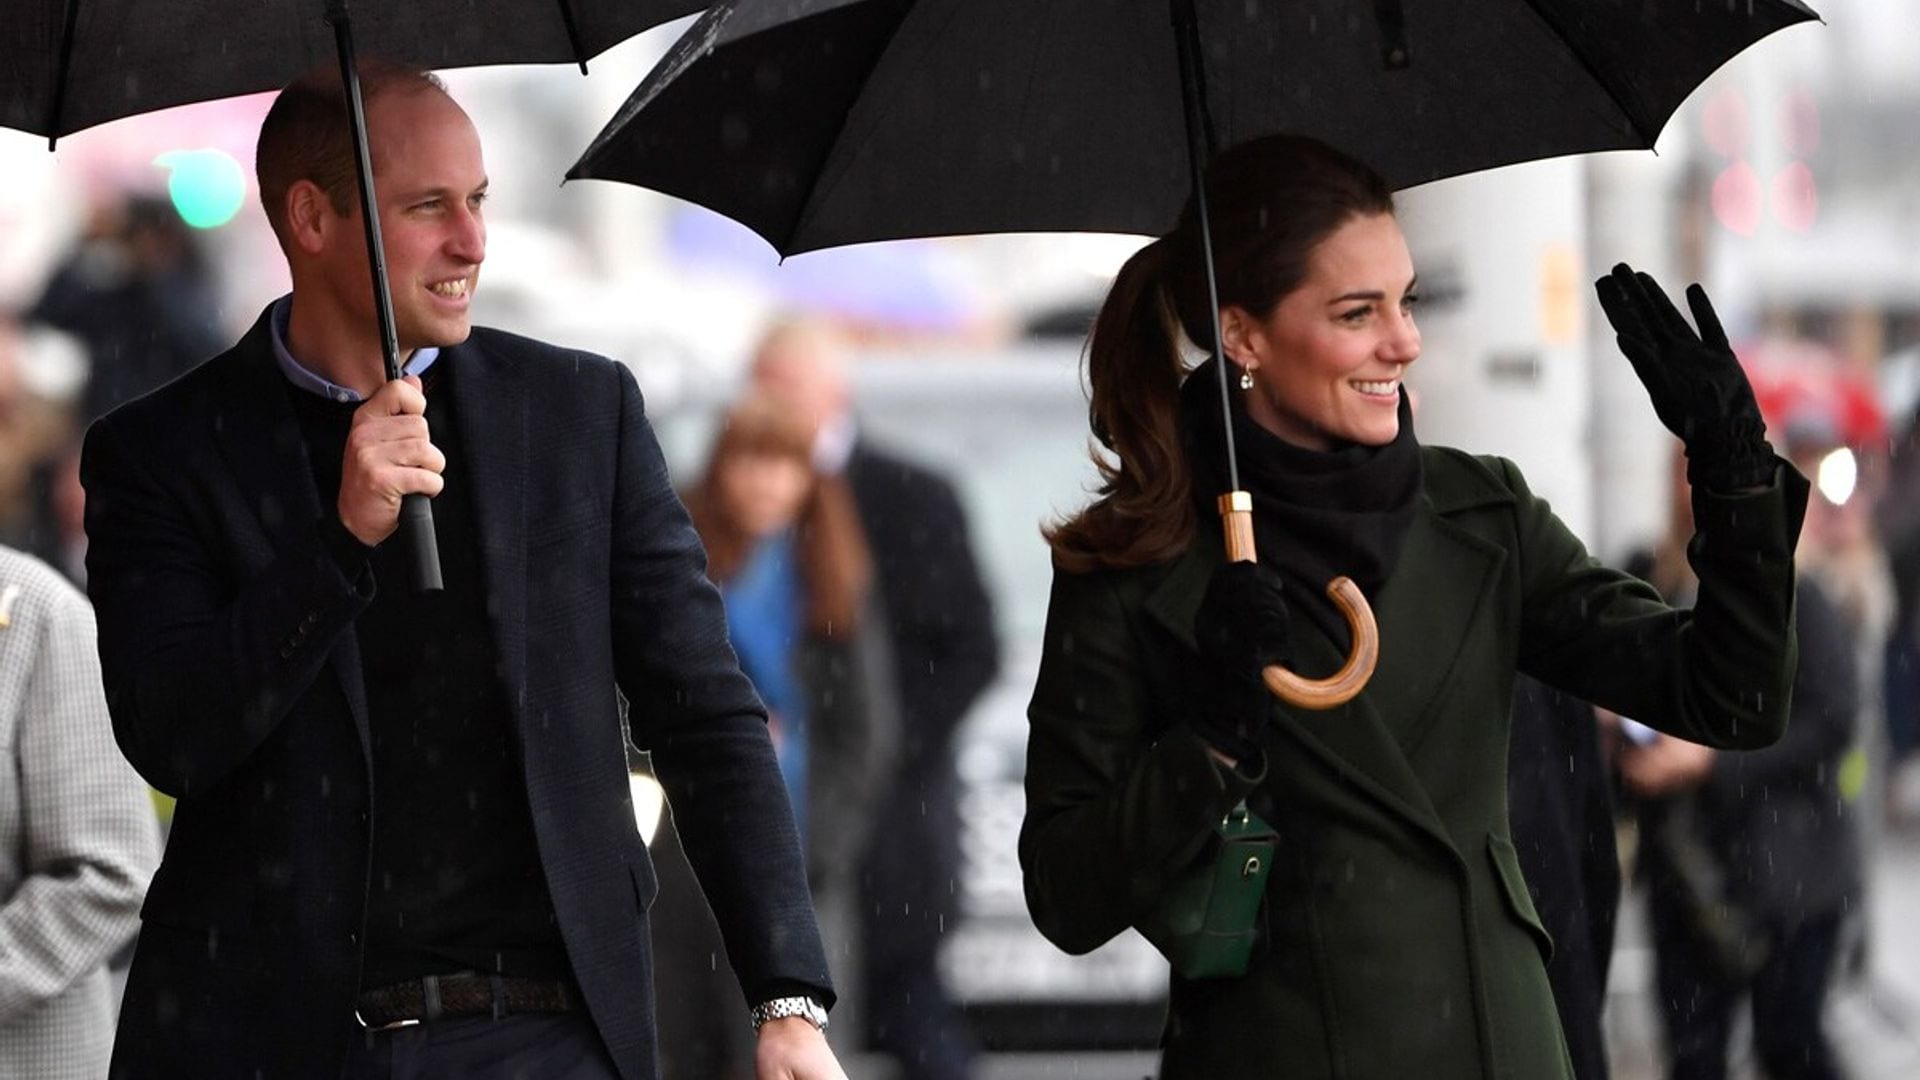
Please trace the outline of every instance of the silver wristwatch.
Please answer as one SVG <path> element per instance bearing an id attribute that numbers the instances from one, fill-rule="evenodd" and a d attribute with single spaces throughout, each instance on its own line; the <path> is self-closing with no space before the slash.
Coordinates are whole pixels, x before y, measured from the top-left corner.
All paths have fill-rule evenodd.
<path id="1" fill-rule="evenodd" d="M 823 1033 L 828 1027 L 828 1016 L 826 1008 L 808 996 L 790 996 L 774 998 L 751 1007 L 751 1018 L 753 1027 L 757 1032 L 763 1024 L 770 1020 L 787 1017 L 804 1017 Z"/>

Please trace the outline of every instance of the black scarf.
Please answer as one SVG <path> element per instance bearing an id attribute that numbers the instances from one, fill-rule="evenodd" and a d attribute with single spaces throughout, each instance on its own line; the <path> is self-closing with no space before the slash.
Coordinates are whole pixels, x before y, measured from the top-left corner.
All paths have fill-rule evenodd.
<path id="1" fill-rule="evenodd" d="M 1328 582 L 1340 575 L 1351 577 L 1370 601 L 1396 565 L 1405 536 L 1417 510 L 1422 484 L 1422 466 L 1409 403 L 1403 388 L 1399 408 L 1399 432 L 1393 441 L 1378 448 L 1349 443 L 1326 452 L 1299 448 L 1256 424 L 1237 402 L 1231 413 L 1242 487 L 1253 496 L 1254 532 L 1260 562 L 1279 570 L 1289 587 L 1288 601 L 1313 620 L 1344 650 L 1350 641 L 1345 621 L 1325 593 Z M 1191 373 L 1182 389 L 1181 413 L 1195 497 L 1209 542 L 1222 543 L 1216 499 L 1229 488 L 1217 375 L 1210 360 Z"/>

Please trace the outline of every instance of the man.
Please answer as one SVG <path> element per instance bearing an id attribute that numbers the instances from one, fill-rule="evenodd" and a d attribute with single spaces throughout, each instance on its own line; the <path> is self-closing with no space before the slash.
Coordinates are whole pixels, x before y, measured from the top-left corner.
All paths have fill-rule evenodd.
<path id="1" fill-rule="evenodd" d="M 761 706 L 727 645 L 723 615 L 686 513 L 673 495 L 632 374 L 611 361 L 468 325 L 469 307 L 485 252 L 486 175 L 475 128 L 435 78 L 405 69 L 367 66 L 363 83 L 381 225 L 406 379 L 384 381 L 338 76 L 315 73 L 286 88 L 264 122 L 257 159 L 263 203 L 289 263 L 293 296 L 273 305 L 234 349 L 94 425 L 84 451 L 90 574 L 113 724 L 124 752 L 154 785 L 179 797 L 171 843 L 149 899 L 123 1012 L 113 1071 L 125 1077 L 652 1077 L 656 1055 L 646 911 L 656 885 L 628 798 L 624 728 L 652 757 L 756 1018 L 760 1077 L 842 1078 L 820 1032 L 833 995 Z M 401 497 L 432 495 L 446 590 L 424 595 L 409 588 L 394 534 Z"/>
<path id="2" fill-rule="evenodd" d="M 976 1049 L 964 1017 L 944 989 L 936 962 L 940 943 L 960 918 L 960 823 L 953 758 L 954 730 L 999 668 L 991 605 L 967 540 L 967 522 L 953 487 L 937 474 L 873 447 L 857 430 L 838 340 L 820 324 L 797 323 L 777 328 L 761 344 L 752 366 L 753 382 L 806 413 L 820 425 L 814 463 L 821 472 L 846 474 L 873 554 L 880 605 L 893 654 L 900 710 L 898 764 L 881 794 L 875 829 L 862 864 L 865 969 L 863 1009 L 874 1046 L 898 1058 L 906 1080 L 960 1080 L 969 1074 Z"/>
<path id="3" fill-rule="evenodd" d="M 0 745 L 8 748 L 0 779 L 0 1076 L 56 1080 L 95 1080 L 107 1068 L 115 1004 L 106 961 L 133 936 L 142 897 L 159 857 L 156 823 L 148 793 L 115 749 L 100 683 L 93 613 L 82 596 L 49 567 L 12 549 L 0 548 Z"/>

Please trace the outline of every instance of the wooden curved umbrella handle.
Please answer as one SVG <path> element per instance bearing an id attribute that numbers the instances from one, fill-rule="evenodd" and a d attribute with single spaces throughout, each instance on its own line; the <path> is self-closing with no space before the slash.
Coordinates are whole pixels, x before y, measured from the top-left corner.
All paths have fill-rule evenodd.
<path id="1" fill-rule="evenodd" d="M 1270 665 L 1263 670 L 1264 683 L 1279 699 L 1301 708 L 1320 710 L 1332 709 L 1352 699 L 1364 688 L 1375 670 L 1379 652 L 1378 626 L 1363 594 L 1350 578 L 1340 575 L 1327 586 L 1327 594 L 1348 621 L 1353 646 L 1343 666 L 1332 677 L 1317 680 L 1303 677 L 1279 665 Z M 1254 561 L 1256 557 L 1251 518 L 1251 496 L 1245 492 L 1231 492 L 1220 497 L 1219 504 L 1226 540 L 1228 558 L 1232 561 Z"/>

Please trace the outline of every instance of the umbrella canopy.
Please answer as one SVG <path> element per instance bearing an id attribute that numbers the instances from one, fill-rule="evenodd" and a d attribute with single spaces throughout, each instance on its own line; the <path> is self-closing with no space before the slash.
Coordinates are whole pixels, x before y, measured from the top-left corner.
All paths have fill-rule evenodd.
<path id="1" fill-rule="evenodd" d="M 56 138 L 100 123 L 166 107 L 278 88 L 302 72 L 334 60 L 337 54 L 324 0 L 9 0 L 6 34 L 0 36 L 0 126 Z M 705 7 L 697 0 L 388 0 L 357 4 L 352 15 L 358 51 L 431 69 L 507 63 L 583 62 L 629 36 Z"/>
<path id="2" fill-rule="evenodd" d="M 1202 168 L 1210 150 L 1282 131 L 1318 137 L 1360 157 L 1398 188 L 1488 167 L 1577 152 L 1651 146 L 1671 114 L 1700 81 L 1754 40 L 1815 15 L 1797 0 L 1746 0 L 1738 4 L 1662 4 L 1639 0 L 1458 0 L 1409 4 L 1396 0 L 1054 0 L 721 0 L 696 22 L 639 87 L 567 175 L 630 181 L 696 202 L 746 223 L 784 255 L 863 241 L 1002 231 L 1169 232 L 1191 191 L 1211 290 L 1212 260 Z M 1333 678 L 1307 681 L 1276 664 L 1263 673 L 1276 695 L 1305 708 L 1332 708 L 1357 694 L 1372 674 L 1378 633 L 1359 587 L 1341 576 L 1328 589 L 1353 631 L 1353 652 Z M 1232 488 L 1219 503 L 1230 560 L 1254 559 L 1251 499 L 1240 487 L 1230 424 L 1224 448 Z M 1217 326 L 1212 336 L 1223 407 L 1231 404 Z"/>
<path id="3" fill-rule="evenodd" d="M 1190 187 L 1180 68 L 1167 0 L 731 0 L 721 0 L 685 34 L 569 172 L 569 177 L 625 180 L 700 203 L 749 225 L 783 254 L 869 240 L 1000 231 L 1099 231 L 1161 234 L 1171 228 Z M 1718 66 L 1766 34 L 1816 16 L 1797 0 L 1673 3 L 1638 0 L 1377 0 L 1197 0 L 1204 104 L 1220 147 L 1281 130 L 1318 137 L 1369 162 L 1398 188 L 1499 165 L 1579 152 L 1649 147 L 1682 100 Z"/>

